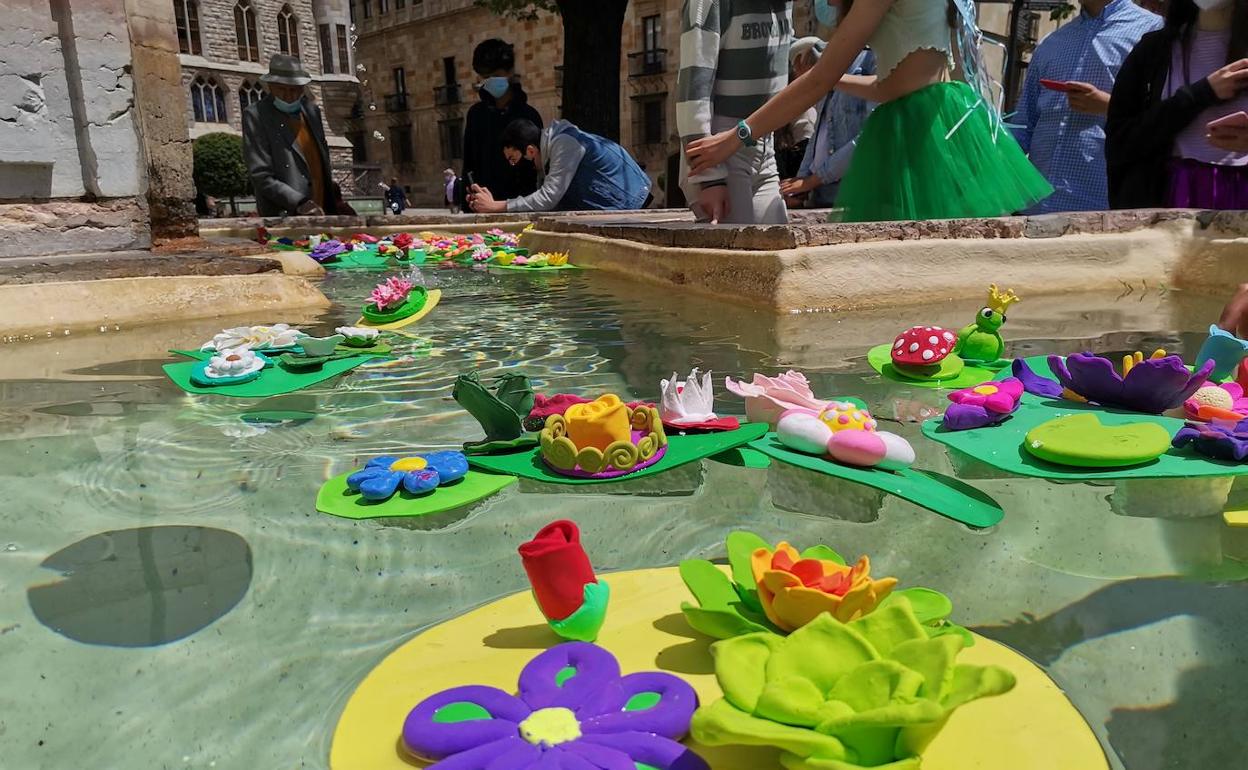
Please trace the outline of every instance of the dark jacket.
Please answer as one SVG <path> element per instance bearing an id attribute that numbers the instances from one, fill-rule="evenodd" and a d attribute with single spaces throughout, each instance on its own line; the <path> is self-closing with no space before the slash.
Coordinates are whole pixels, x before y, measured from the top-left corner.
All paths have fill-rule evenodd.
<path id="1" fill-rule="evenodd" d="M 1168 181 L 1167 165 L 1172 156 L 1175 139 L 1203 110 L 1220 102 L 1206 78 L 1180 88 L 1170 98 L 1163 98 L 1177 35 L 1169 30 L 1163 29 L 1145 35 L 1128 56 L 1120 70 L 1111 95 L 1106 125 L 1106 157 L 1109 203 L 1113 209 L 1164 207 L 1166 200 Z"/>
<path id="2" fill-rule="evenodd" d="M 398 203 L 398 213 L 402 213 L 408 207 L 408 203 L 403 186 L 395 184 L 388 187 L 385 193 L 385 197 L 387 204 L 387 208 L 391 208 Z"/>
<path id="3" fill-rule="evenodd" d="M 464 133 L 462 185 L 459 203 L 467 209 L 466 196 L 470 172 L 475 183 L 488 189 L 496 200 L 505 200 L 530 194 L 537 189 L 537 172 L 532 163 L 525 160 L 514 167 L 509 164 L 502 152 L 501 135 L 505 127 L 513 121 L 521 119 L 532 121 L 539 129 L 544 126 L 540 114 L 528 104 L 527 95 L 518 84 L 512 84 L 512 97 L 505 109 L 498 109 L 492 96 L 482 91 L 479 102 L 468 110 Z"/>
<path id="4" fill-rule="evenodd" d="M 266 96 L 243 111 L 243 156 L 250 173 L 259 216 L 283 216 L 296 213 L 297 208 L 311 197 L 308 166 L 292 132 L 286 125 L 285 114 L 275 108 L 271 94 Z M 333 184 L 330 161 L 321 110 L 305 97 L 302 112 L 320 148 L 325 191 L 328 198 Z M 317 202 L 330 213 L 333 201 Z"/>

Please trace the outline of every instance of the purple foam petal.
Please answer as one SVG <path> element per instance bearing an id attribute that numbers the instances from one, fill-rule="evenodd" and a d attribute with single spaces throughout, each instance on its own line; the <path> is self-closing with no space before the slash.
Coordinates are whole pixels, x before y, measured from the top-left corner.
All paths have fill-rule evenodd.
<path id="1" fill-rule="evenodd" d="M 593 644 L 582 642 L 568 642 L 551 648 L 540 654 L 528 663 L 520 674 L 518 683 L 520 698 L 534 710 L 552 707 L 563 707 L 578 712 L 583 703 L 597 699 L 604 689 L 619 681 L 620 675 L 619 664 L 611 653 Z M 562 686 L 556 683 L 556 676 L 566 667 L 576 668 L 577 673 L 563 682 Z"/>
<path id="2" fill-rule="evenodd" d="M 1037 374 L 1021 359 L 1015 359 L 1012 364 L 1012 375 L 1022 383 L 1025 392 L 1041 397 L 1052 398 L 1060 398 L 1062 393 L 1062 387 L 1059 383 Z"/>
<path id="3" fill-rule="evenodd" d="M 429 770 L 532 770 L 541 759 L 542 753 L 538 747 L 527 743 L 517 735 L 480 746 L 448 757 L 429 766 Z"/>
<path id="4" fill-rule="evenodd" d="M 1221 425 L 1203 425 L 1190 423 L 1178 431 L 1171 443 L 1173 447 L 1180 448 L 1191 444 L 1194 450 L 1200 454 L 1216 459 L 1235 462 L 1241 462 L 1248 458 L 1248 420 L 1244 420 L 1232 427 L 1225 427 Z"/>
<path id="5" fill-rule="evenodd" d="M 1068 376 L 1064 380 L 1059 374 L 1059 379 L 1065 387 L 1091 401 L 1106 406 L 1123 405 L 1123 381 L 1110 360 L 1090 353 L 1079 353 L 1067 357 L 1064 363 Z M 1052 367 L 1052 357 L 1049 363 Z"/>
<path id="6" fill-rule="evenodd" d="M 529 716 L 531 710 L 519 699 L 496 688 L 478 685 L 469 685 L 445 690 L 423 700 L 409 712 L 402 729 L 402 741 L 409 751 L 418 756 L 433 759 L 439 759 L 505 738 L 518 736 L 519 723 Z M 438 710 L 450 704 L 459 702 L 476 703 L 494 718 L 457 722 L 436 722 L 434 717 Z"/>
<path id="7" fill-rule="evenodd" d="M 647 764 L 660 770 L 709 770 L 708 764 L 694 752 L 682 744 L 664 737 L 638 732 L 617 733 L 586 734 L 580 740 L 584 742 L 612 748 L 625 753 L 635 762 Z"/>
<path id="8" fill-rule="evenodd" d="M 1202 387 L 1206 384 L 1213 371 L 1216 366 L 1216 362 L 1211 360 L 1206 362 L 1192 374 L 1186 387 L 1182 390 L 1178 396 L 1178 400 L 1180 404 L 1190 398 Z"/>
<path id="9" fill-rule="evenodd" d="M 964 404 L 951 404 L 944 413 L 943 424 L 948 430 L 957 431 L 976 429 L 999 423 L 1006 415 L 997 414 L 988 412 L 983 406 Z"/>
<path id="10" fill-rule="evenodd" d="M 1058 380 L 1060 387 L 1073 390 L 1074 380 L 1068 368 L 1066 359 L 1060 356 L 1053 355 L 1049 355 L 1046 360 L 1050 370 Z"/>
<path id="11" fill-rule="evenodd" d="M 1134 410 L 1157 414 L 1178 406 L 1191 395 L 1203 380 L 1199 381 L 1186 395 L 1182 395 L 1194 379 L 1192 373 L 1188 370 L 1179 356 L 1168 356 L 1158 359 L 1148 359 L 1133 366 L 1124 379 L 1121 393 L 1117 402 L 1105 404 L 1119 406 Z"/>
<path id="12" fill-rule="evenodd" d="M 636 764 L 628 754 L 618 749 L 582 740 L 560 746 L 568 755 L 580 758 L 596 770 L 636 770 Z"/>
<path id="13" fill-rule="evenodd" d="M 690 720 L 698 705 L 697 695 L 692 686 L 676 676 L 661 672 L 643 672 L 626 675 L 611 690 L 611 697 L 597 709 L 597 715 L 582 720 L 583 733 L 646 732 L 678 740 L 688 734 Z M 634 696 L 641 693 L 658 693 L 661 699 L 653 706 L 644 710 L 624 711 L 624 705 Z"/>

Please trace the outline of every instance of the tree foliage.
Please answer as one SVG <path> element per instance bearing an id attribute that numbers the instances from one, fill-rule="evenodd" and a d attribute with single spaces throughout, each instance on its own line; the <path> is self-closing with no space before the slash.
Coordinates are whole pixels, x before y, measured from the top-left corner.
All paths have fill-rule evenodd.
<path id="1" fill-rule="evenodd" d="M 477 6 L 486 8 L 497 15 L 524 20 L 534 20 L 540 12 L 558 13 L 558 7 L 555 0 L 474 0 Z"/>
<path id="2" fill-rule="evenodd" d="M 229 198 L 247 193 L 250 188 L 250 177 L 243 159 L 241 137 L 230 133 L 219 132 L 202 135 L 193 141 L 193 178 L 196 188 L 205 195 Z"/>

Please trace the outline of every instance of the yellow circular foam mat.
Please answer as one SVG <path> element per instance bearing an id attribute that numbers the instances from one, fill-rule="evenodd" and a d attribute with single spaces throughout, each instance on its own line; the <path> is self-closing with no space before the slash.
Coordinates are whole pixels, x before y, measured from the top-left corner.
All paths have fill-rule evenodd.
<path id="1" fill-rule="evenodd" d="M 406 770 L 423 765 L 402 752 L 399 736 L 407 712 L 423 699 L 444 689 L 467 684 L 491 685 L 513 693 L 522 667 L 542 650 L 562 641 L 549 630 L 529 592 L 521 592 L 498 600 L 422 632 L 395 650 L 367 675 L 350 698 L 335 729 L 330 756 L 330 770 Z M 1017 686 L 1005 695 L 978 700 L 959 708 L 922 757 L 925 770 L 1109 770 L 1106 758 L 1089 725 L 1043 670 L 1012 649 L 977 635 L 975 645 L 962 652 L 958 662 L 1007 667 L 1017 678 Z M 616 655 L 624 673 L 657 669 L 679 675 L 694 686 L 704 704 L 721 698 L 708 648 L 712 641 L 690 629 L 679 610 L 680 602 L 692 600 L 674 567 L 602 575 L 611 588 L 610 607 L 598 643 Z M 716 770 L 768 770 L 780 768 L 775 750 L 735 746 L 708 748 L 689 743 Z"/>

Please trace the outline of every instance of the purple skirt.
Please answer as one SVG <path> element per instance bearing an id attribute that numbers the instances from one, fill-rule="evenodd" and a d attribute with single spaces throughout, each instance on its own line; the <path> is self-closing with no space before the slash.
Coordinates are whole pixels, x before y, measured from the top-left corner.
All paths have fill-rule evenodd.
<path id="1" fill-rule="evenodd" d="M 1216 210 L 1248 210 L 1248 167 L 1211 164 L 1185 158 L 1172 158 L 1168 164 L 1169 178 L 1166 206 L 1172 208 L 1186 208 Z"/>

